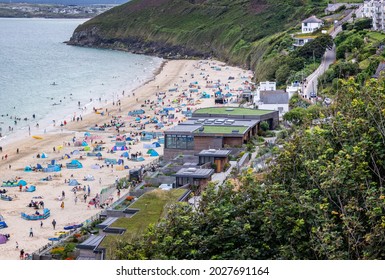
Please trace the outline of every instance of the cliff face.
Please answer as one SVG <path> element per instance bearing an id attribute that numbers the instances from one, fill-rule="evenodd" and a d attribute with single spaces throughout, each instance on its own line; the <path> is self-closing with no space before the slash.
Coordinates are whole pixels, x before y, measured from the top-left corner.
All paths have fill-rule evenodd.
<path id="1" fill-rule="evenodd" d="M 322 9 L 326 4 L 319 0 L 132 0 L 132 1 L 112 9 L 79 26 L 74 32 L 68 43 L 74 45 L 116 49 L 130 51 L 135 53 L 155 55 L 167 58 L 197 57 L 201 58 L 214 57 L 226 62 L 247 68 L 254 68 L 264 50 L 269 46 L 269 40 L 265 39 L 298 23 L 308 15 Z"/>
<path id="2" fill-rule="evenodd" d="M 138 37 L 132 37 L 108 39 L 104 37 L 99 28 L 95 26 L 91 26 L 91 27 L 83 29 L 74 33 L 70 40 L 66 44 L 87 47 L 95 47 L 113 49 L 127 51 L 138 54 L 154 55 L 165 58 L 174 59 L 189 58 L 191 57 L 208 58 L 212 56 L 212 54 L 208 52 L 201 52 L 193 49 L 186 46 L 170 44 L 171 43 L 152 41 L 145 41 Z"/>

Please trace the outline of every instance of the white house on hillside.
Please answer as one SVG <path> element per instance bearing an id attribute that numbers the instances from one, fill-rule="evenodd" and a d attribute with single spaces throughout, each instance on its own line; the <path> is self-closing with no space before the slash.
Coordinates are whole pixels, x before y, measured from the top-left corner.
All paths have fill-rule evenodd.
<path id="1" fill-rule="evenodd" d="M 301 93 L 303 89 L 302 90 L 302 85 L 301 83 L 297 81 L 298 82 L 293 82 L 292 84 L 287 86 L 286 89 L 286 91 L 289 95 L 289 99 L 295 94 L 301 94 Z"/>
<path id="2" fill-rule="evenodd" d="M 293 46 L 296 47 L 300 47 L 313 40 L 314 40 L 315 36 L 312 34 L 310 34 L 319 29 L 323 26 L 323 21 L 314 16 L 312 16 L 302 21 L 302 26 L 301 33 L 293 35 L 292 36 L 294 40 Z"/>
<path id="3" fill-rule="evenodd" d="M 315 16 L 312 16 L 302 21 L 302 33 L 311 33 L 317 30 L 323 26 L 323 21 Z"/>
<path id="4" fill-rule="evenodd" d="M 263 82 L 260 82 L 259 87 L 256 89 L 263 90 L 276 90 L 276 82 L 272 82 L 267 81 Z"/>
<path id="5" fill-rule="evenodd" d="M 265 82 L 260 82 L 260 83 L 255 93 L 253 100 L 254 104 L 258 109 L 273 110 L 279 111 L 280 118 L 284 113 L 288 112 L 289 108 L 288 106 L 289 102 L 289 93 L 282 90 L 276 90 L 276 83 L 267 81 Z"/>

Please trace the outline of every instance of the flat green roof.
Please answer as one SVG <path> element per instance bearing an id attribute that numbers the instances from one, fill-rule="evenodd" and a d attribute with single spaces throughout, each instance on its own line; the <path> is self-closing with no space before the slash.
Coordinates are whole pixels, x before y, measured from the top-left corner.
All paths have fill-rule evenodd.
<path id="1" fill-rule="evenodd" d="M 234 130 L 236 130 L 240 131 L 236 134 L 242 134 L 249 128 L 246 126 L 204 126 L 203 125 L 204 129 L 203 131 L 199 131 L 199 129 L 195 130 L 194 133 L 211 134 L 232 134 L 233 129 Z"/>
<path id="2" fill-rule="evenodd" d="M 246 108 L 234 107 L 210 107 L 208 108 L 204 108 L 198 109 L 193 113 L 196 114 L 218 114 L 237 115 L 262 115 L 273 112 L 275 111 L 271 110 L 263 110 Z"/>

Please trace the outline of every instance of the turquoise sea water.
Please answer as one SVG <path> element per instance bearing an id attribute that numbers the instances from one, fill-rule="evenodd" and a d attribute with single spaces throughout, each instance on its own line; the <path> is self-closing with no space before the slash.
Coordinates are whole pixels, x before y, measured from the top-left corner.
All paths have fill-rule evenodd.
<path id="1" fill-rule="evenodd" d="M 34 127 L 38 122 L 40 126 L 74 113 L 81 114 L 78 104 L 97 107 L 103 102 L 116 100 L 123 90 L 128 93 L 153 76 L 153 72 L 160 66 L 162 60 L 158 58 L 115 51 L 76 47 L 62 43 L 70 38 L 74 29 L 85 20 L 61 19 L 14 19 L 0 18 L 0 129 L 3 136 L 10 133 L 9 125 L 13 128 L 13 132 L 20 130 L 25 130 L 30 126 Z M 15 124 L 15 117 L 22 119 Z"/>

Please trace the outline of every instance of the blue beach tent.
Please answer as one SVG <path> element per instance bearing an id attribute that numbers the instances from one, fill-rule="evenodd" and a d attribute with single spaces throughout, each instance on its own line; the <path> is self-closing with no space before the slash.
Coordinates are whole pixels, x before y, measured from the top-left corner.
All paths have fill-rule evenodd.
<path id="1" fill-rule="evenodd" d="M 155 148 L 160 147 L 161 147 L 160 143 L 158 142 L 153 142 L 152 144 Z"/>
<path id="2" fill-rule="evenodd" d="M 25 172 L 31 172 L 32 170 L 31 166 L 26 166 L 24 169 Z"/>
<path id="3" fill-rule="evenodd" d="M 71 162 L 66 164 L 66 167 L 69 169 L 76 169 L 81 168 L 83 167 L 81 163 L 77 160 L 72 160 Z"/>
<path id="4" fill-rule="evenodd" d="M 80 185 L 78 181 L 75 179 L 70 179 L 69 182 L 69 184 L 67 185 L 71 186 L 75 186 Z"/>
<path id="5" fill-rule="evenodd" d="M 36 191 L 36 186 L 32 185 L 29 187 L 28 188 L 26 191 L 27 192 L 32 192 Z"/>
<path id="6" fill-rule="evenodd" d="M 159 156 L 158 151 L 157 153 L 154 149 L 150 149 L 147 151 L 147 155 L 148 154 L 151 156 Z"/>
<path id="7" fill-rule="evenodd" d="M 20 180 L 17 184 L 17 186 L 21 186 L 19 185 L 26 186 L 27 184 L 27 182 L 23 180 Z"/>

